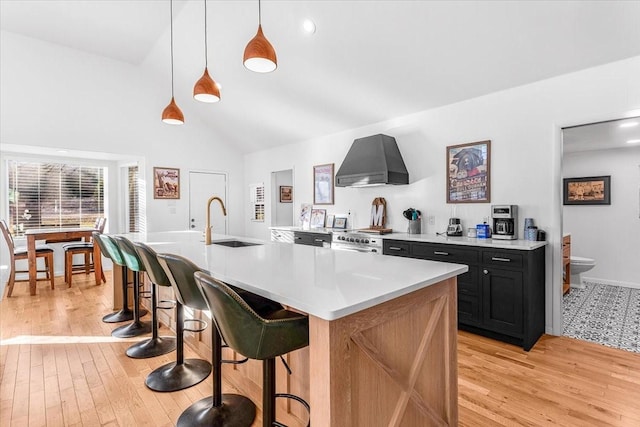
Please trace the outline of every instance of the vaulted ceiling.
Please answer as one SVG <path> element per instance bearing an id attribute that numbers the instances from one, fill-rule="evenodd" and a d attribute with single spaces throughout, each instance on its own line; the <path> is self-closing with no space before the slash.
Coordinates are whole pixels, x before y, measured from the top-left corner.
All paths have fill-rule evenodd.
<path id="1" fill-rule="evenodd" d="M 210 127 L 212 135 L 230 136 L 243 152 L 306 140 L 475 97 L 640 54 L 640 1 L 352 1 L 262 1 L 262 23 L 265 34 L 278 54 L 278 70 L 264 76 L 247 71 L 241 64 L 244 47 L 257 31 L 258 1 L 207 1 L 209 67 L 212 75 L 222 86 L 222 102 L 213 105 L 197 106 L 191 97 L 192 86 L 201 74 L 204 64 L 204 0 L 174 1 L 176 100 L 185 113 L 186 125 L 196 116 Z M 155 72 L 166 81 L 167 103 L 170 95 L 169 68 L 169 0 L 34 0 L 26 1 L 0 0 L 0 29 L 125 62 Z M 318 28 L 314 34 L 307 34 L 301 29 L 304 18 L 311 18 Z M 165 105 L 157 105 L 158 117 Z"/>

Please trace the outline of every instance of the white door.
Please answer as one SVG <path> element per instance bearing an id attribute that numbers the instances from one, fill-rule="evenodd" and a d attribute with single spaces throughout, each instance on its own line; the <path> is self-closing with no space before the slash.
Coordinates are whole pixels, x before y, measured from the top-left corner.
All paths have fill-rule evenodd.
<path id="1" fill-rule="evenodd" d="M 206 206 L 208 199 L 212 196 L 217 196 L 224 201 L 226 206 L 227 185 L 226 184 L 226 174 L 222 173 L 200 172 L 189 171 L 189 209 L 190 221 L 189 228 L 204 232 L 206 221 Z M 227 219 L 223 214 L 218 202 L 214 201 L 211 207 L 211 219 L 212 233 L 217 234 L 227 234 Z"/>

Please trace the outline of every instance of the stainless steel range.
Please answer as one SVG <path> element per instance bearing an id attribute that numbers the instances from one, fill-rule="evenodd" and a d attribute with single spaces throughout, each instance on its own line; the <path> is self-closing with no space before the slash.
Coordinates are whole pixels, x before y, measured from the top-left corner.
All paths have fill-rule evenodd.
<path id="1" fill-rule="evenodd" d="M 372 235 L 367 233 L 351 232 L 339 232 L 333 231 L 332 238 L 331 248 L 337 250 L 343 250 L 363 252 L 378 254 L 382 254 L 383 246 L 383 242 L 382 238 L 376 235 Z"/>

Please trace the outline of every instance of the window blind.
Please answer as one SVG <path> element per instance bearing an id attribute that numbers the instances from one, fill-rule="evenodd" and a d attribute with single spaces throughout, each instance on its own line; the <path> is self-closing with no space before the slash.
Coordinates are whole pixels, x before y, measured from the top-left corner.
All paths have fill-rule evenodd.
<path id="1" fill-rule="evenodd" d="M 139 170 L 137 165 L 135 166 L 129 166 L 127 170 L 128 178 L 128 210 L 127 214 L 128 218 L 128 232 L 137 232 L 141 231 L 140 205 L 139 176 Z"/>
<path id="2" fill-rule="evenodd" d="M 60 227 L 90 227 L 94 225 L 97 217 L 104 216 L 104 187 L 106 168 L 50 162 L 31 162 L 8 160 L 8 185 L 9 226 L 16 235 L 21 235 L 26 230 L 30 229 Z"/>

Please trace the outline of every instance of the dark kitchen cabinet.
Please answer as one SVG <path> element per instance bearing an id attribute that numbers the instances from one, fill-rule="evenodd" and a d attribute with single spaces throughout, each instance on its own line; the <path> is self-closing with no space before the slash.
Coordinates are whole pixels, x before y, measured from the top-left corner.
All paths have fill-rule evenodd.
<path id="1" fill-rule="evenodd" d="M 545 303 L 544 298 L 545 276 L 544 247 L 528 250 L 502 249 L 487 247 L 404 241 L 385 239 L 383 243 L 383 253 L 387 255 L 396 255 L 429 260 L 465 264 L 469 267 L 469 271 L 458 277 L 458 324 L 460 329 L 519 345 L 528 351 L 544 332 L 544 323 Z"/>
<path id="2" fill-rule="evenodd" d="M 317 246 L 321 247 L 325 245 L 330 245 L 331 241 L 331 234 L 325 233 L 321 233 L 307 232 L 295 231 L 294 236 L 293 242 L 296 244 L 301 244 L 313 246 Z"/>

